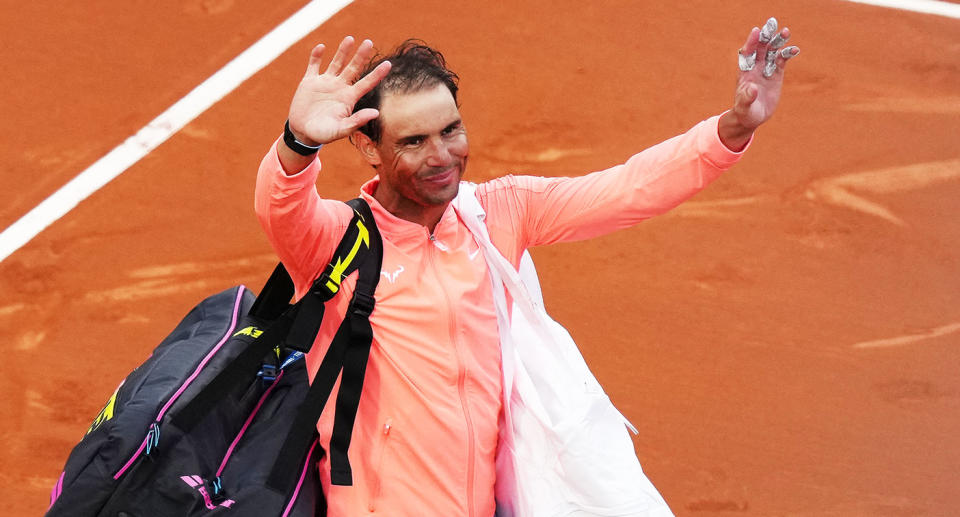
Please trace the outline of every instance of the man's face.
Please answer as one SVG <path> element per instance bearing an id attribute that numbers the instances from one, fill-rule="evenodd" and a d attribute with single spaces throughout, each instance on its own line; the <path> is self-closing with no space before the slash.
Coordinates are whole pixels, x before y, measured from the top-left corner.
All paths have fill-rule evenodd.
<path id="1" fill-rule="evenodd" d="M 456 196 L 465 168 L 468 155 L 468 140 L 461 116 L 451 93 L 443 84 L 410 93 L 387 93 L 382 97 L 380 109 L 381 139 L 375 146 L 375 163 L 381 181 L 376 196 L 388 210 L 405 212 L 444 207 Z"/>

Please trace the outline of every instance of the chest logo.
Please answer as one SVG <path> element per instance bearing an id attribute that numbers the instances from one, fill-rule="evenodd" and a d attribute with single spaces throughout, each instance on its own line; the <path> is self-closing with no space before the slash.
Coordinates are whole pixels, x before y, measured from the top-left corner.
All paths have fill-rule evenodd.
<path id="1" fill-rule="evenodd" d="M 393 273 L 387 272 L 382 270 L 380 274 L 386 278 L 392 285 L 396 280 L 400 273 L 404 272 L 404 268 L 402 265 L 398 265 L 397 269 Z"/>

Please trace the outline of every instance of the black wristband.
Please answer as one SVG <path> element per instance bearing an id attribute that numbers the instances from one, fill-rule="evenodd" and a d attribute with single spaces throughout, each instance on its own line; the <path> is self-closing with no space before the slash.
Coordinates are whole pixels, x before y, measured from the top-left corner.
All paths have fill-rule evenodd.
<path id="1" fill-rule="evenodd" d="M 309 156 L 317 152 L 322 147 L 322 143 L 315 146 L 309 146 L 297 140 L 295 136 L 290 129 L 289 120 L 287 120 L 284 127 L 283 140 L 287 147 L 299 154 L 305 156 Z"/>

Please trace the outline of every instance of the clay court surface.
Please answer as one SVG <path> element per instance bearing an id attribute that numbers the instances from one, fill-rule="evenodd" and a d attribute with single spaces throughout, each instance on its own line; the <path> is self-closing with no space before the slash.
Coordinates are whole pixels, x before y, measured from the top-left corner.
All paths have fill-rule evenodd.
<path id="1" fill-rule="evenodd" d="M 467 178 L 477 182 L 508 173 L 575 175 L 607 167 L 726 108 L 732 100 L 737 49 L 751 27 L 774 15 L 791 28 L 802 53 L 790 66 L 782 105 L 740 164 L 700 195 L 671 213 L 600 240 L 535 249 L 549 311 L 570 329 L 611 398 L 641 431 L 635 443 L 645 470 L 678 515 L 867 516 L 948 516 L 960 513 L 960 41 L 960 20 L 827 0 L 692 2 L 531 0 L 509 3 L 358 0 L 0 264 L 0 388 L 0 497 L 3 516 L 40 516 L 67 455 L 118 383 L 200 298 L 239 283 L 259 289 L 276 260 L 253 215 L 253 182 L 260 158 L 281 131 L 288 104 L 314 42 L 334 44 L 347 34 L 370 38 L 383 49 L 414 35 L 441 49 L 462 79 L 462 108 L 473 146 Z M 175 2 L 4 2 L 0 30 L 5 34 L 0 145 L 3 149 L 0 228 L 5 228 L 160 113 L 302 6 L 301 1 L 184 0 Z M 346 142 L 324 148 L 320 194 L 348 200 L 371 174 Z"/>

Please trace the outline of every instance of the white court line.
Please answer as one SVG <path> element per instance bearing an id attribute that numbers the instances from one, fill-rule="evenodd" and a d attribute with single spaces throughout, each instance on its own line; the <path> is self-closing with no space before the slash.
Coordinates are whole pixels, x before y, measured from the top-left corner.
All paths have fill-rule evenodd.
<path id="1" fill-rule="evenodd" d="M 960 332 L 960 323 L 952 323 L 922 332 L 915 334 L 894 337 L 858 343 L 852 346 L 855 348 L 882 348 L 907 345 L 917 342 Z"/>
<path id="2" fill-rule="evenodd" d="M 243 82 L 352 1 L 348 0 L 313 0 L 304 7 L 139 131 L 81 173 L 6 229 L 0 235 L 0 263 L 10 255 L 97 190 L 119 175 Z M 846 0 L 853 2 L 907 10 L 956 18 L 960 18 L 960 5 L 934 0 Z"/>
<path id="3" fill-rule="evenodd" d="M 846 0 L 851 2 L 911 11 L 927 14 L 931 14 L 960 19 L 960 4 L 956 4 L 943 1 L 933 0 Z"/>
<path id="4" fill-rule="evenodd" d="M 313 0 L 278 26 L 137 132 L 70 181 L 6 229 L 0 235 L 0 263 L 47 227 L 76 207 L 80 202 L 111 181 L 233 90 L 351 2 L 353 0 Z"/>

